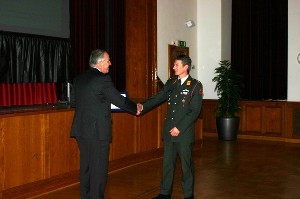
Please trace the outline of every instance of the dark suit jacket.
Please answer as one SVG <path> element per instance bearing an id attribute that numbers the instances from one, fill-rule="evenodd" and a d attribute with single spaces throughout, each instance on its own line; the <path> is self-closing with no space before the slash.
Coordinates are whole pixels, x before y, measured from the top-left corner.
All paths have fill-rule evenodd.
<path id="1" fill-rule="evenodd" d="M 180 141 L 189 142 L 194 142 L 194 135 L 195 121 L 198 117 L 201 110 L 203 95 L 203 90 L 201 82 L 189 76 L 185 82 L 180 86 L 178 86 L 177 81 L 177 77 L 172 78 L 167 81 L 163 89 L 154 96 L 150 98 L 143 103 L 143 112 L 149 111 L 149 110 L 165 101 L 168 103 L 168 108 L 163 130 L 163 137 L 164 141 L 169 141 L 176 142 Z M 180 131 L 179 136 L 175 137 L 171 136 L 169 131 L 174 127 L 177 127 Z"/>
<path id="2" fill-rule="evenodd" d="M 90 68 L 86 71 L 74 79 L 71 95 L 71 106 L 76 108 L 72 126 L 71 131 L 71 136 L 79 136 L 86 139 L 101 140 L 107 140 L 111 141 L 112 136 L 111 133 L 112 124 L 111 117 L 111 103 L 124 110 L 135 114 L 137 111 L 136 103 L 135 103 L 124 97 L 120 95 L 120 93 L 114 86 L 110 76 L 102 73 L 95 68 Z"/>

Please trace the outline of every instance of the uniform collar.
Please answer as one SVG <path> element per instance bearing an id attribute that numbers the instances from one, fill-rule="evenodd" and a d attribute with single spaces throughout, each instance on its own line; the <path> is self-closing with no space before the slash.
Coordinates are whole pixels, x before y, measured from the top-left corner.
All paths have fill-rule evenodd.
<path id="1" fill-rule="evenodd" d="M 189 75 L 188 75 L 183 78 L 181 78 L 183 79 L 177 78 L 181 80 L 181 85 L 188 79 Z"/>

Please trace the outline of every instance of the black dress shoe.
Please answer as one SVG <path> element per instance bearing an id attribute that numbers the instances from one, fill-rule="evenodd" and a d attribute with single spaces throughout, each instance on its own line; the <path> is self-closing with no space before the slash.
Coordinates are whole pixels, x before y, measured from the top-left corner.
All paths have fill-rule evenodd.
<path id="1" fill-rule="evenodd" d="M 194 196 L 192 196 L 184 198 L 185 199 L 194 199 Z"/>
<path id="2" fill-rule="evenodd" d="M 159 194 L 159 195 L 153 198 L 154 199 L 171 199 L 171 197 L 172 196 L 168 195 Z"/>

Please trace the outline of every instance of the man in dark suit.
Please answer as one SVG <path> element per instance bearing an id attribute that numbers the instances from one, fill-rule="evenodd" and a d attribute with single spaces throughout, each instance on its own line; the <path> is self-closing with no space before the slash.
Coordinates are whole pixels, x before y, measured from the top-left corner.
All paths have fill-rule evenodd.
<path id="1" fill-rule="evenodd" d="M 192 199 L 194 198 L 194 166 L 192 158 L 192 144 L 194 141 L 194 134 L 195 122 L 201 110 L 203 94 L 203 88 L 201 82 L 191 77 L 189 73 L 191 66 L 191 60 L 189 56 L 185 55 L 180 55 L 176 57 L 173 68 L 176 76 L 168 80 L 162 90 L 155 95 L 144 102 L 138 105 L 141 109 L 143 113 L 148 111 L 167 100 L 168 108 L 163 131 L 164 150 L 163 165 L 163 174 L 160 186 L 160 194 L 153 199 L 170 199 L 172 194 L 174 173 L 177 155 L 180 157 L 182 169 L 182 185 L 185 198 Z"/>
<path id="2" fill-rule="evenodd" d="M 85 72 L 76 77 L 73 84 L 71 95 L 71 106 L 76 108 L 71 131 L 71 136 L 76 138 L 80 152 L 80 190 L 82 199 L 95 199 L 104 198 L 105 187 L 107 182 L 109 155 L 109 147 L 112 138 L 111 103 L 124 110 L 138 115 L 136 104 L 128 99 L 122 96 L 118 90 L 114 86 L 110 76 L 106 74 L 109 72 L 109 67 L 111 64 L 109 54 L 103 50 L 96 50 L 91 52 L 89 62 L 90 68 Z"/>

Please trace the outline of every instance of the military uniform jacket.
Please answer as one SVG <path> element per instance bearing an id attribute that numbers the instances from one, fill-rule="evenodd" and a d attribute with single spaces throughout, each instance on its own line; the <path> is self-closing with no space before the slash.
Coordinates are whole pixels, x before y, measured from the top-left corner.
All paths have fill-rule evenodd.
<path id="1" fill-rule="evenodd" d="M 71 106 L 75 108 L 75 114 L 73 120 L 71 131 L 71 136 L 80 137 L 87 139 L 100 140 L 106 140 L 111 141 L 112 137 L 111 130 L 112 132 L 111 109 L 111 103 L 133 114 L 136 114 L 137 108 L 135 103 L 124 97 L 120 93 L 114 86 L 110 76 L 102 73 L 95 68 L 90 68 L 85 72 L 76 77 L 73 83 L 73 87 L 71 93 Z"/>
<path id="2" fill-rule="evenodd" d="M 195 122 L 199 115 L 201 110 L 203 95 L 203 88 L 201 82 L 192 78 L 190 75 L 183 84 L 179 86 L 177 77 L 172 78 L 168 80 L 162 90 L 152 97 L 147 100 L 143 103 L 143 112 L 149 111 L 149 110 L 167 100 L 167 105 L 168 107 L 163 130 L 163 137 L 164 141 L 181 142 L 194 142 L 194 134 Z M 170 131 L 175 126 L 180 132 L 179 136 L 174 137 L 170 135 Z"/>

